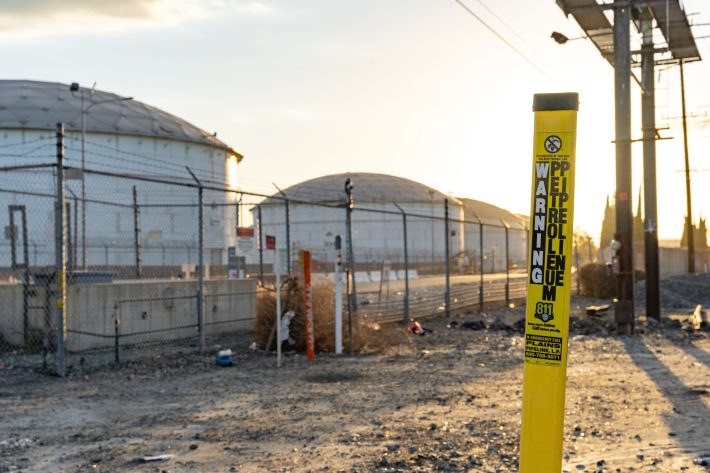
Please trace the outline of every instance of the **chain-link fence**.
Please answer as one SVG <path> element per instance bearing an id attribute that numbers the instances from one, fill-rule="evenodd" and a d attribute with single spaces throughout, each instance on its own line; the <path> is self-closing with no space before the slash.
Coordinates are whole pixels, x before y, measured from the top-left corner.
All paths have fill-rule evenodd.
<path id="1" fill-rule="evenodd" d="M 525 218 L 475 201 L 426 195 L 424 199 L 389 201 L 360 193 L 355 204 L 345 194 L 326 199 L 280 192 L 269 197 L 230 186 L 226 179 L 212 179 L 202 171 L 176 167 L 141 169 L 134 158 L 120 160 L 120 169 L 113 169 L 104 158 L 104 146 L 90 141 L 85 153 L 75 137 L 62 144 L 60 136 L 43 138 L 42 147 L 60 145 L 31 161 L 15 160 L 0 169 L 0 206 L 5 236 L 0 264 L 2 304 L 0 311 L 0 358 L 9 364 L 43 364 L 62 373 L 81 365 L 117 362 L 147 354 L 162 354 L 170 350 L 205 348 L 218 339 L 253 329 L 258 291 L 274 287 L 277 259 L 280 275 L 299 274 L 298 253 L 305 248 L 311 252 L 314 284 L 332 284 L 342 254 L 345 288 L 342 301 L 353 319 L 379 323 L 407 321 L 465 310 L 480 311 L 492 305 L 512 304 L 524 299 L 526 284 L 527 235 Z"/>

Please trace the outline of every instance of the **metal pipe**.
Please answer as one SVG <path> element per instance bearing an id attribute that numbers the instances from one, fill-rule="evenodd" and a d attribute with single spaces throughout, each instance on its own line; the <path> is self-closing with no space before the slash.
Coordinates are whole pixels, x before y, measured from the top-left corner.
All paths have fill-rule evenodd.
<path id="1" fill-rule="evenodd" d="M 445 218 L 444 222 L 445 238 L 445 312 L 446 318 L 450 316 L 451 303 L 450 298 L 450 241 L 449 218 L 449 202 L 448 198 L 444 198 L 444 214 Z"/>

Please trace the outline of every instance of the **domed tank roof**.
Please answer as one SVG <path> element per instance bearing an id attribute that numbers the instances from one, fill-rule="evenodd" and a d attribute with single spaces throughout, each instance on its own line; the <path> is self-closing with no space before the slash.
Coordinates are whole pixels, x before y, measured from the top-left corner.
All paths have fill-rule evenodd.
<path id="1" fill-rule="evenodd" d="M 475 222 L 480 218 L 483 223 L 497 226 L 505 222 L 510 228 L 519 229 L 527 228 L 528 217 L 523 215 L 514 214 L 509 211 L 486 202 L 467 198 L 457 198 L 463 204 L 464 210 L 464 219 Z"/>
<path id="2" fill-rule="evenodd" d="M 390 175 L 371 173 L 344 173 L 319 177 L 296 184 L 283 190 L 284 194 L 290 199 L 313 202 L 328 203 L 343 203 L 347 197 L 344 187 L 346 179 L 350 178 L 353 188 L 353 197 L 356 203 L 420 203 L 424 204 L 441 203 L 447 196 L 439 191 L 414 181 L 404 178 Z M 269 198 L 265 200 L 263 204 L 278 204 L 279 200 L 272 197 L 280 197 L 280 193 L 275 193 Z"/>
<path id="3" fill-rule="evenodd" d="M 69 84 L 26 80 L 0 80 L 0 129 L 47 130 L 55 130 L 57 122 L 62 122 L 68 131 L 81 131 L 82 97 L 86 132 L 131 135 L 169 139 L 212 146 L 225 150 L 236 155 L 241 159 L 241 155 L 214 136 L 178 117 L 133 99 L 128 99 L 112 93 L 80 87 L 73 92 Z"/>

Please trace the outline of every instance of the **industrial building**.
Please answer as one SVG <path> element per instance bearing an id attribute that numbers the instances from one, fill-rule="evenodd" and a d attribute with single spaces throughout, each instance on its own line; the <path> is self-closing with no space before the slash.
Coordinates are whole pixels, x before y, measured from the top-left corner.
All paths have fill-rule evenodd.
<path id="1" fill-rule="evenodd" d="M 348 178 L 353 184 L 354 210 L 352 215 L 353 251 L 357 264 L 375 267 L 385 261 L 402 264 L 404 256 L 403 212 L 407 214 L 407 237 L 409 262 L 421 271 L 440 271 L 445 258 L 445 200 L 448 199 L 450 256 L 461 272 L 477 272 L 480 260 L 480 231 L 478 221 L 483 224 L 484 271 L 505 269 L 505 224 L 510 228 L 509 241 L 510 259 L 516 262 L 525 262 L 526 238 L 525 234 L 526 218 L 480 201 L 452 197 L 420 183 L 396 176 L 368 173 L 344 173 L 315 178 L 292 186 L 261 202 L 262 234 L 275 236 L 280 246 L 285 248 L 286 236 L 285 226 L 286 214 L 284 198 L 288 199 L 291 251 L 291 260 L 295 261 L 297 249 L 309 249 L 319 261 L 333 261 L 335 235 L 340 235 L 345 243 L 347 196 L 343 185 Z M 248 260 L 253 262 L 257 255 L 250 254 Z M 270 262 L 271 255 L 265 254 L 264 261 Z"/>
<path id="2" fill-rule="evenodd" d="M 141 239 L 144 265 L 173 265 L 197 262 L 197 190 L 149 181 L 157 177 L 171 181 L 195 183 L 186 168 L 190 168 L 201 181 L 221 188 L 236 189 L 236 171 L 241 155 L 216 137 L 178 117 L 134 99 L 78 85 L 24 80 L 0 80 L 0 166 L 16 166 L 56 162 L 56 124 L 62 122 L 65 128 L 65 165 L 74 168 L 66 173 L 66 200 L 69 204 L 70 256 L 77 267 L 125 265 L 134 255 L 134 237 L 133 186 L 140 206 Z M 56 185 L 52 170 L 33 170 L 0 175 L 0 187 L 4 189 L 2 221 L 7 218 L 7 205 L 23 205 L 26 215 L 30 250 L 29 263 L 33 266 L 46 265 L 53 261 L 53 201 Z M 227 204 L 206 206 L 205 217 L 209 230 L 205 237 L 205 263 L 210 264 L 226 264 L 226 247 L 234 245 L 235 212 L 228 204 L 236 200 L 236 194 L 205 191 L 205 202 Z M 83 169 L 98 170 L 142 179 L 117 179 L 81 171 Z M 0 251 L 0 266 L 9 266 L 10 251 Z M 2 243 L 6 250 L 9 243 L 6 238 Z"/>

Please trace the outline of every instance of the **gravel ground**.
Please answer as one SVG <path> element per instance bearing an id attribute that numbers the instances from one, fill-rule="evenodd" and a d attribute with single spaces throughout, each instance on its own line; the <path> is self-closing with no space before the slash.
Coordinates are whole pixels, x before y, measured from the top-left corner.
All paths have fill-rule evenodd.
<path id="1" fill-rule="evenodd" d="M 302 355 L 288 354 L 281 369 L 276 369 L 273 355 L 236 348 L 235 367 L 216 368 L 212 356 L 188 353 L 146 359 L 109 370 L 74 374 L 70 379 L 59 379 L 23 369 L 0 369 L 0 472 L 184 472 L 188 471 L 233 472 L 311 471 L 315 472 L 428 471 L 517 472 L 522 376 L 523 339 L 519 330 L 522 308 L 479 314 L 472 313 L 423 323 L 433 331 L 423 336 L 413 336 L 383 352 L 347 357 L 321 355 L 311 364 Z M 702 463 L 710 460 L 710 340 L 706 332 L 689 332 L 684 325 L 685 312 L 666 313 L 662 324 L 637 323 L 637 336 L 615 336 L 610 314 L 591 318 L 583 314 L 583 307 L 596 301 L 574 299 L 568 377 L 563 472 L 708 472 Z M 143 462 L 144 456 L 171 455 L 161 462 Z"/>
<path id="2" fill-rule="evenodd" d="M 667 308 L 694 308 L 697 304 L 701 304 L 706 308 L 710 307 L 710 273 L 696 273 L 670 277 L 664 279 L 660 281 L 660 294 L 661 306 Z M 645 280 L 636 284 L 635 291 L 635 299 L 637 307 L 641 308 L 645 308 Z"/>

